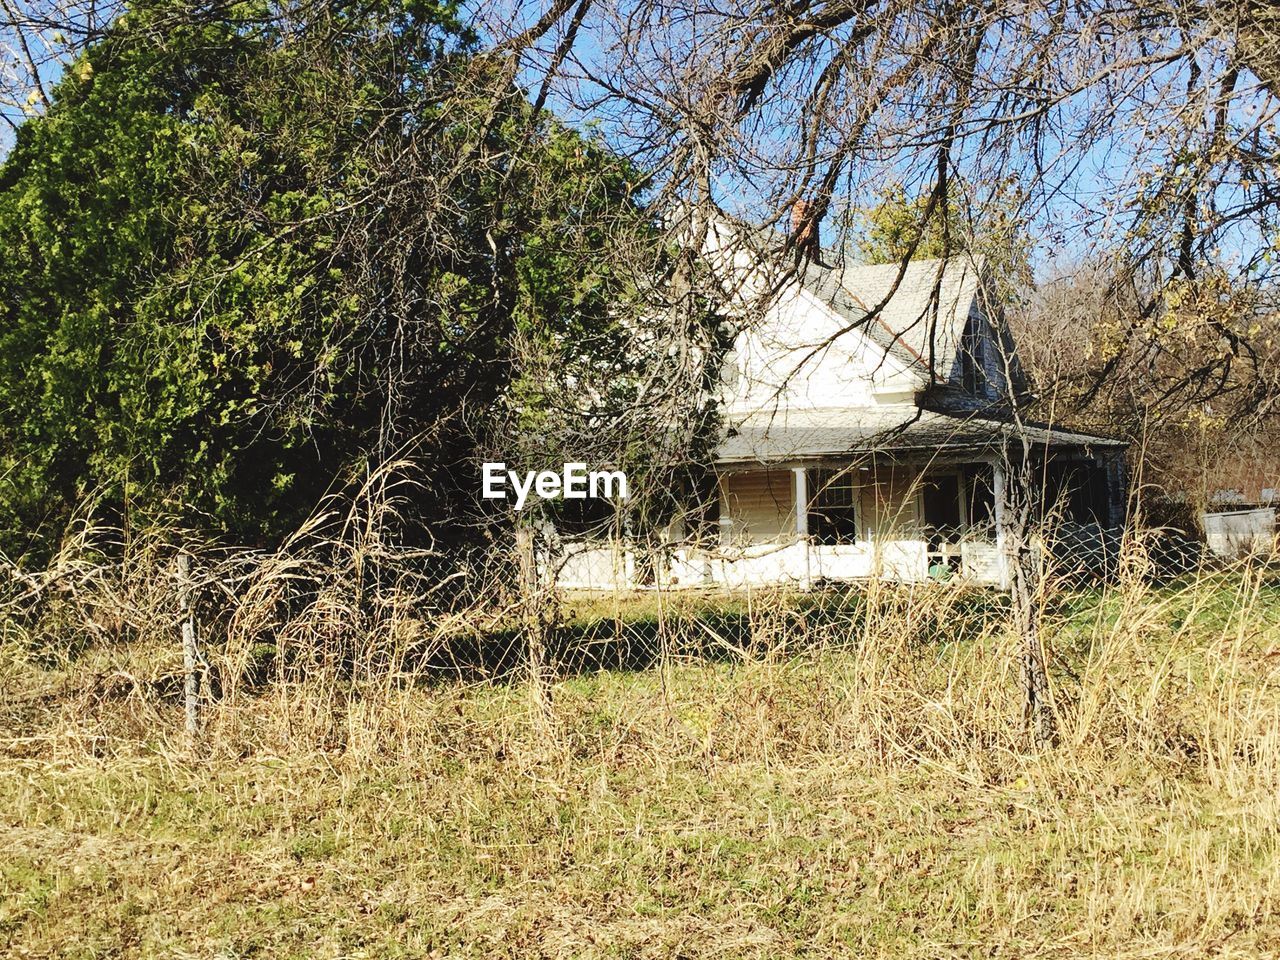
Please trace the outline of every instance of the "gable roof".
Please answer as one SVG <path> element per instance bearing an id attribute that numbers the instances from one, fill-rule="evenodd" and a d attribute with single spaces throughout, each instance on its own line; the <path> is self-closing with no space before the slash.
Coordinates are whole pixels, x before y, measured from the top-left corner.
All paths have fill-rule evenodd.
<path id="1" fill-rule="evenodd" d="M 982 258 L 955 256 L 949 258 L 874 265 L 828 265 L 810 261 L 797 268 L 796 275 L 803 290 L 827 305 L 843 319 L 907 365 L 921 380 L 949 381 L 968 319 L 983 286 L 985 264 Z"/>
<path id="2" fill-rule="evenodd" d="M 726 222 L 716 225 L 716 237 L 732 239 L 713 249 L 733 271 L 762 272 L 770 296 L 796 290 L 825 307 L 841 327 L 835 337 L 854 332 L 898 360 L 903 370 L 926 390 L 908 402 L 842 403 L 834 391 L 827 391 L 821 406 L 779 404 L 776 392 L 769 406 L 731 413 L 714 457 L 720 465 L 735 467 L 792 460 L 809 461 L 879 453 L 906 454 L 922 451 L 953 454 L 987 454 L 1006 445 L 1079 450 L 1087 454 L 1127 447 L 1123 441 L 1042 423 L 1019 421 L 1002 401 L 980 407 L 941 403 L 946 390 L 934 394 L 930 388 L 956 386 L 956 367 L 971 316 L 982 315 L 1001 355 L 1008 386 L 1020 396 L 1027 387 L 1006 326 L 988 313 L 985 297 L 990 288 L 986 258 L 968 255 L 877 265 L 860 265 L 816 258 L 792 259 L 776 232 Z M 745 265 L 739 255 L 743 250 L 755 259 Z"/>
<path id="3" fill-rule="evenodd" d="M 1008 330 L 984 309 L 989 277 L 986 257 L 964 253 L 949 257 L 870 265 L 847 262 L 837 251 L 824 249 L 815 257 L 800 257 L 782 233 L 769 227 L 752 226 L 720 213 L 712 219 L 708 236 L 716 238 L 709 246 L 704 236 L 704 251 L 714 251 L 731 275 L 740 276 L 740 271 L 761 271 L 773 296 L 795 287 L 827 308 L 843 327 L 862 336 L 894 358 L 921 389 L 952 382 L 969 316 L 977 312 L 987 319 L 1011 381 L 1025 389 L 1025 380 Z M 749 255 L 749 266 L 735 256 L 735 250 Z M 739 289 L 735 279 L 726 289 Z"/>

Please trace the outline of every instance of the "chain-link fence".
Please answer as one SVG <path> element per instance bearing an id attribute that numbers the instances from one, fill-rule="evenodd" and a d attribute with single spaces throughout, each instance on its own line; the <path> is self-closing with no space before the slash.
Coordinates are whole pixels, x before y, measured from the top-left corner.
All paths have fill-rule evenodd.
<path id="1" fill-rule="evenodd" d="M 201 671 L 199 695 L 207 702 L 321 676 L 351 683 L 491 682 L 527 676 L 532 661 L 550 677 L 599 670 L 637 670 L 684 660 L 751 659 L 859 644 L 875 638 L 922 644 L 966 639 L 1008 627 L 1008 599 L 999 578 L 1003 546 L 995 530 L 977 531 L 969 540 L 914 540 L 850 547 L 797 538 L 768 550 L 670 543 L 592 542 L 584 548 L 610 577 L 586 587 L 564 575 L 585 563 L 572 544 L 528 537 L 537 576 L 521 575 L 515 547 L 501 546 L 463 558 L 395 547 L 363 533 L 359 524 L 319 526 L 274 552 L 218 549 L 185 543 L 191 570 L 179 577 L 173 531 L 126 539 L 117 531 L 86 528 L 38 575 L 5 569 L 5 629 L 35 648 L 75 651 L 86 646 L 145 641 L 173 650 L 175 674 L 190 636 L 196 644 L 187 668 Z M 1112 530 L 1089 524 L 1058 523 L 1037 528 L 1030 545 L 1039 568 L 1042 602 L 1140 581 L 1149 588 L 1246 570 L 1277 577 L 1276 551 L 1259 549 L 1238 560 L 1221 559 L 1196 539 L 1169 529 Z M 171 682 L 164 688 L 176 696 L 183 685 Z"/>

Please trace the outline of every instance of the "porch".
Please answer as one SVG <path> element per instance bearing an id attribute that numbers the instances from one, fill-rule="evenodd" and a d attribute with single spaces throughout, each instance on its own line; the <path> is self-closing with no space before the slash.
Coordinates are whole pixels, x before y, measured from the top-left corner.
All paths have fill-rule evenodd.
<path id="1" fill-rule="evenodd" d="M 1007 463 L 1022 461 L 1009 450 L 1027 453 L 1039 513 L 1053 517 L 1054 544 L 1067 544 L 1068 561 L 1084 568 L 1105 568 L 1125 513 L 1122 442 L 1021 424 L 1014 435 L 1008 423 L 914 411 L 888 428 L 865 413 L 853 418 L 847 410 L 823 422 L 740 424 L 722 445 L 711 481 L 691 510 L 664 529 L 659 543 L 642 552 L 622 541 L 562 543 L 556 579 L 562 586 L 587 589 L 622 589 L 649 586 L 742 588 L 765 585 L 811 586 L 825 582 L 878 577 L 910 582 L 929 579 L 1006 586 L 1004 510 L 1010 489 Z"/>
<path id="2" fill-rule="evenodd" d="M 1002 583 L 998 492 L 1005 481 L 1002 466 L 992 463 L 916 464 L 855 461 L 814 465 L 785 465 L 727 470 L 719 474 L 711 537 L 692 537 L 671 566 L 671 580 L 737 587 L 766 583 L 809 586 L 815 583 L 877 577 L 906 581 L 961 579 L 992 584 Z"/>

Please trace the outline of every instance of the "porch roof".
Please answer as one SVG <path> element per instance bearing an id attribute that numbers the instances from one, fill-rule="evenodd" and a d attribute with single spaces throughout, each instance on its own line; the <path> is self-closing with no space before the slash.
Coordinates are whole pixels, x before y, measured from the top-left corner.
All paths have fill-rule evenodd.
<path id="1" fill-rule="evenodd" d="M 716 462 L 721 465 L 774 463 L 797 460 L 817 460 L 875 454 L 895 455 L 917 453 L 980 453 L 996 451 L 1005 442 L 1043 448 L 1096 450 L 1127 447 L 1125 441 L 1051 427 L 1045 424 L 1018 423 L 987 417 L 944 413 L 903 406 L 886 407 L 823 409 L 800 411 L 763 411 L 733 419 L 716 451 Z"/>

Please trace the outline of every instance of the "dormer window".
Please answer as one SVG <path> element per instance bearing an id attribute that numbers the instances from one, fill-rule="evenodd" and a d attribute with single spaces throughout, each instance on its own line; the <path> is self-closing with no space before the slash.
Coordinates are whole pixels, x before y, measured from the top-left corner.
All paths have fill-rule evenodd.
<path id="1" fill-rule="evenodd" d="M 965 326 L 962 342 L 960 359 L 962 384 L 965 391 L 975 395 L 988 393 L 988 382 L 986 374 L 986 340 L 978 317 L 972 315 Z"/>

